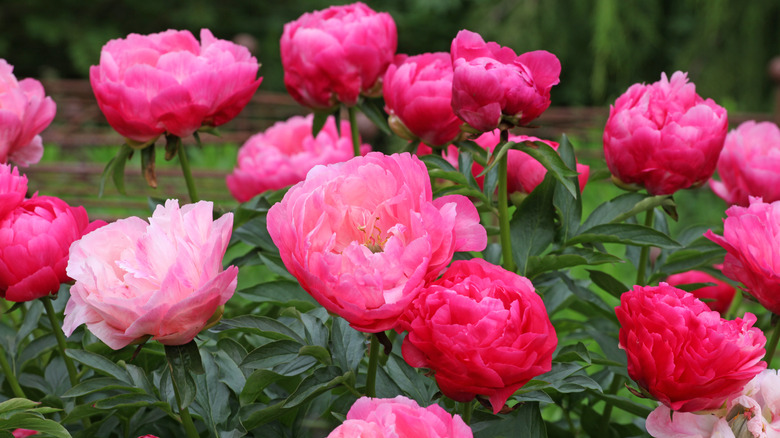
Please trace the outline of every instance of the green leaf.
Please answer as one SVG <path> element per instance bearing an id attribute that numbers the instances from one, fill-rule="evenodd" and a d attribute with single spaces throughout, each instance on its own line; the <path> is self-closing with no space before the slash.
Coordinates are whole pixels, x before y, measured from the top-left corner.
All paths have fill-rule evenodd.
<path id="1" fill-rule="evenodd" d="M 593 270 L 586 270 L 589 274 L 591 281 L 603 290 L 618 298 L 625 292 L 626 292 L 632 289 L 622 283 L 622 282 L 606 272 Z"/>
<path id="2" fill-rule="evenodd" d="M 66 354 L 81 363 L 116 379 L 132 385 L 132 379 L 126 370 L 103 356 L 84 350 L 70 349 L 66 349 Z"/>
<path id="3" fill-rule="evenodd" d="M 269 385 L 283 379 L 289 379 L 289 377 L 265 369 L 261 369 L 254 372 L 247 378 L 246 383 L 239 396 L 240 403 L 243 405 L 249 404 L 255 401 L 258 397 Z"/>
<path id="4" fill-rule="evenodd" d="M 61 397 L 77 397 L 99 391 L 107 390 L 123 390 L 129 392 L 143 392 L 143 390 L 132 386 L 128 386 L 127 383 L 112 377 L 98 377 L 81 382 L 64 393 Z"/>
<path id="5" fill-rule="evenodd" d="M 685 249 L 674 252 L 667 257 L 664 263 L 660 268 L 658 273 L 653 276 L 652 280 L 656 280 L 675 273 L 684 272 L 714 265 L 723 261 L 725 251 L 721 248 L 705 251 L 690 249 Z"/>
<path id="6" fill-rule="evenodd" d="M 329 110 L 318 110 L 314 112 L 312 127 L 312 137 L 316 138 L 319 133 L 324 126 L 328 119 L 335 111 Z M 337 108 L 335 112 L 337 112 L 340 110 Z"/>
<path id="7" fill-rule="evenodd" d="M 342 375 L 339 369 L 335 367 L 325 367 L 317 369 L 303 380 L 289 397 L 285 401 L 283 406 L 286 408 L 291 408 L 304 403 L 318 395 L 323 393 L 345 382 L 352 373 L 351 371 Z"/>
<path id="8" fill-rule="evenodd" d="M 276 419 L 288 412 L 290 410 L 284 408 L 284 401 L 282 401 L 271 405 L 262 404 L 250 405 L 245 405 L 240 408 L 240 414 L 241 422 L 246 429 L 247 430 L 251 430 Z"/>
<path id="9" fill-rule="evenodd" d="M 30 409 L 34 408 L 41 403 L 30 400 L 22 398 L 13 398 L 0 403 L 0 414 L 5 414 L 9 412 L 16 411 L 21 411 Z"/>
<path id="10" fill-rule="evenodd" d="M 609 223 L 615 222 L 618 217 L 626 217 L 627 212 L 634 210 L 637 205 L 644 202 L 644 200 L 651 196 L 638 193 L 624 193 L 611 200 L 605 202 L 599 205 L 588 217 L 582 225 L 581 229 L 588 229 L 594 226 Z"/>
<path id="11" fill-rule="evenodd" d="M 98 400 L 93 405 L 96 409 L 107 410 L 123 407 L 147 407 L 167 404 L 150 395 L 146 394 L 128 393 L 130 394 L 122 394 Z"/>
<path id="12" fill-rule="evenodd" d="M 116 161 L 114 161 L 112 172 L 112 179 L 119 193 L 126 196 L 124 181 L 124 173 L 127 160 L 133 152 L 133 149 L 126 145 L 123 145 L 116 157 Z"/>
<path id="13" fill-rule="evenodd" d="M 299 352 L 299 356 L 310 356 L 315 358 L 319 362 L 325 365 L 331 365 L 332 362 L 330 353 L 328 349 L 324 347 L 317 345 L 305 345 L 300 348 Z"/>
<path id="14" fill-rule="evenodd" d="M 21 326 L 19 328 L 15 340 L 15 345 L 21 345 L 22 341 L 35 329 L 38 327 L 39 321 L 43 311 L 43 304 L 38 300 L 34 300 L 24 315 L 24 319 Z"/>
<path id="15" fill-rule="evenodd" d="M 538 402 L 528 402 L 521 405 L 517 405 L 517 409 L 509 415 L 503 415 L 500 420 L 484 421 L 473 423 L 471 427 L 474 434 L 474 438 L 514 438 L 518 437 L 529 438 L 547 438 L 546 425 L 542 418 Z"/>
<path id="16" fill-rule="evenodd" d="M 646 418 L 651 413 L 653 409 L 647 406 L 635 402 L 629 399 L 611 394 L 607 394 L 591 390 L 587 393 L 608 402 L 614 406 L 640 418 Z"/>
<path id="17" fill-rule="evenodd" d="M 218 332 L 233 329 L 237 329 L 260 335 L 269 339 L 294 341 L 299 344 L 305 344 L 304 339 L 294 331 L 279 321 L 268 317 L 252 315 L 242 315 L 235 318 L 227 319 L 223 319 L 213 330 Z"/>
<path id="18" fill-rule="evenodd" d="M 357 106 L 366 116 L 370 120 L 386 135 L 392 135 L 392 132 L 388 124 L 387 116 L 381 108 L 371 99 L 366 99 L 364 98 L 359 101 Z"/>
<path id="19" fill-rule="evenodd" d="M 331 341 L 333 358 L 343 371 L 356 371 L 357 368 L 362 358 L 366 353 L 366 338 L 362 333 L 350 327 L 347 321 L 342 318 L 333 318 L 331 333 Z"/>
<path id="20" fill-rule="evenodd" d="M 249 353 L 244 359 L 241 366 L 253 369 L 269 369 L 277 365 L 293 361 L 297 358 L 302 343 L 288 340 L 277 340 L 261 346 Z"/>
<path id="21" fill-rule="evenodd" d="M 435 392 L 436 393 L 434 380 L 425 376 L 415 368 L 410 366 L 396 355 L 392 353 L 388 358 L 385 368 L 390 379 L 407 395 L 415 400 L 421 405 L 428 405 L 431 401 Z"/>
<path id="22" fill-rule="evenodd" d="M 553 240 L 555 236 L 554 217 L 554 208 L 552 202 L 555 185 L 553 178 L 548 174 L 542 183 L 538 185 L 516 210 L 510 222 L 510 234 L 513 258 L 521 275 L 525 275 L 528 258 L 542 253 Z"/>
<path id="23" fill-rule="evenodd" d="M 47 434 L 56 438 L 70 438 L 71 436 L 67 430 L 61 425 L 55 421 L 43 418 L 33 414 L 26 413 L 24 414 L 17 414 L 10 418 L 0 420 L 0 430 L 14 430 L 19 428 L 35 430 L 42 434 Z"/>
<path id="24" fill-rule="evenodd" d="M 563 241 L 567 240 L 575 234 L 579 228 L 582 214 L 582 199 L 579 184 L 578 176 L 566 177 L 576 188 L 574 196 L 560 184 L 556 185 L 553 203 L 559 212 L 561 225 L 560 233 Z M 573 148 L 566 135 L 563 136 L 559 145 L 558 152 L 565 165 L 571 169 L 576 169 L 576 160 L 574 154 Z"/>
<path id="25" fill-rule="evenodd" d="M 463 175 L 449 162 L 440 156 L 435 154 L 428 154 L 419 158 L 425 164 L 429 171 L 438 170 L 445 172 L 450 172 L 458 174 L 462 177 Z"/>
<path id="26" fill-rule="evenodd" d="M 302 311 L 306 311 L 318 306 L 315 300 L 296 282 L 285 280 L 280 280 L 262 283 L 237 291 L 248 300 L 259 303 L 266 302 L 282 307 L 293 306 Z"/>
<path id="27" fill-rule="evenodd" d="M 474 177 L 472 173 L 473 159 L 471 152 L 464 150 L 458 154 L 458 169 L 461 174 L 466 178 L 467 185 L 481 193 L 479 185 Z"/>
<path id="28" fill-rule="evenodd" d="M 588 364 L 591 364 L 591 359 L 590 354 L 586 346 L 581 342 L 576 343 L 578 344 L 569 345 L 562 348 L 558 351 L 553 360 L 557 362 L 567 362 L 582 361 Z"/>
<path id="29" fill-rule="evenodd" d="M 605 243 L 620 243 L 629 245 L 644 246 L 656 246 L 662 248 L 678 248 L 680 244 L 667 235 L 657 230 L 642 225 L 621 223 L 623 224 L 607 224 L 597 225 L 583 231 L 578 235 L 568 241 L 566 245 L 572 245 L 580 243 L 600 242 Z"/>
<path id="30" fill-rule="evenodd" d="M 278 250 L 270 236 L 267 229 L 266 215 L 259 215 L 249 220 L 233 231 L 233 238 L 244 242 L 252 246 L 261 248 L 266 251 L 277 252 Z"/>
<path id="31" fill-rule="evenodd" d="M 192 406 L 194 412 L 201 416 L 214 436 L 219 436 L 218 430 L 217 426 L 226 422 L 230 414 L 230 405 L 229 403 L 230 391 L 226 385 L 220 381 L 220 372 L 214 359 L 210 353 L 204 351 L 201 356 L 201 360 L 205 373 L 196 376 L 195 380 L 197 391 L 195 402 Z"/>
<path id="32" fill-rule="evenodd" d="M 197 345 L 194 340 L 187 344 L 178 346 L 165 345 L 165 352 L 172 383 L 179 394 L 181 400 L 180 407 L 185 409 L 195 400 L 197 389 L 192 373 L 201 374 L 205 373 Z"/>
<path id="33" fill-rule="evenodd" d="M 547 169 L 547 173 L 553 176 L 558 182 L 564 186 L 571 196 L 576 198 L 579 194 L 579 189 L 575 183 L 569 178 L 574 177 L 576 181 L 577 172 L 568 167 L 557 151 L 545 143 L 541 142 L 534 142 L 532 145 L 525 141 L 524 143 L 516 144 L 513 148 L 526 153 L 534 158 L 542 164 Z"/>
<path id="34" fill-rule="evenodd" d="M 616 256 L 609 254 L 582 248 L 569 248 L 565 254 L 548 254 L 541 256 L 532 256 L 528 258 L 525 276 L 529 278 L 533 278 L 542 273 L 583 265 L 598 265 L 608 263 L 621 263 L 624 261 Z"/>

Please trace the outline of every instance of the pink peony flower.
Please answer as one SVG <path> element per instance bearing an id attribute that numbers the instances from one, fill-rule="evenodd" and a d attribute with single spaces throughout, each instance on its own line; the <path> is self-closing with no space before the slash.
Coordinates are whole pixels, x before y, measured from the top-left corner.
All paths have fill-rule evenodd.
<path id="1" fill-rule="evenodd" d="M 765 202 L 772 202 L 780 200 L 780 129 L 776 124 L 769 122 L 762 122 L 748 121 L 743 123 L 736 129 L 728 133 L 725 140 L 724 146 L 717 163 L 718 174 L 721 181 L 712 180 L 708 181 L 714 193 L 730 204 L 745 206 L 749 204 L 749 196 L 761 196 Z"/>
<path id="2" fill-rule="evenodd" d="M 18 81 L 13 74 L 13 68 L 5 59 L 0 59 L 0 163 L 6 163 L 10 160 L 22 166 L 38 163 L 43 155 L 43 143 L 39 134 L 52 122 L 56 112 L 56 105 L 50 97 L 46 97 L 43 87 L 39 81 L 29 78 Z"/>
<path id="3" fill-rule="evenodd" d="M 381 78 L 394 56 L 397 45 L 397 31 L 392 17 L 386 13 L 377 13 L 361 2 L 348 5 L 332 6 L 326 9 L 304 14 L 296 20 L 285 25 L 280 44 L 285 86 L 294 99 L 302 105 L 316 109 L 330 109 L 340 102 L 348 106 L 356 105 L 360 95 L 373 95 L 381 91 Z"/>
<path id="4" fill-rule="evenodd" d="M 266 130 L 251 137 L 240 149 L 238 155 L 238 163 L 232 174 L 227 176 L 226 183 L 232 195 L 240 202 L 244 202 L 267 190 L 277 190 L 303 180 L 310 169 L 319 164 L 330 164 L 344 161 L 354 157 L 349 121 L 341 121 L 341 134 L 337 131 L 334 117 L 330 117 L 316 138 L 312 137 L 313 114 L 305 117 L 295 116 L 284 122 L 278 122 Z M 360 151 L 364 154 L 370 151 L 370 145 L 363 144 Z"/>
<path id="5" fill-rule="evenodd" d="M 339 164 L 313 167 L 304 181 L 292 187 L 281 201 L 269 210 L 267 218 L 268 229 L 286 267 L 321 305 L 347 320 L 353 328 L 366 332 L 380 332 L 393 327 L 397 319 L 423 287 L 425 282 L 435 279 L 451 260 L 455 251 L 478 251 L 485 248 L 487 240 L 485 229 L 479 223 L 479 215 L 473 204 L 465 196 L 453 195 L 432 199 L 430 180 L 425 165 L 417 158 L 406 153 L 387 156 L 374 152 Z"/>
<path id="6" fill-rule="evenodd" d="M 615 310 L 621 326 L 619 333 L 620 347 L 627 352 L 629 376 L 663 404 L 676 411 L 688 412 L 718 408 L 729 398 L 739 393 L 747 383 L 767 366 L 762 360 L 766 338 L 760 329 L 752 327 L 757 318 L 751 313 L 732 321 L 724 320 L 693 295 L 662 282 L 659 286 L 635 286 L 634 290 L 622 293 L 621 303 Z"/>
<path id="7" fill-rule="evenodd" d="M 652 195 L 672 194 L 678 190 L 701 185 L 712 176 L 727 133 L 727 111 L 710 99 L 705 100 L 696 94 L 695 85 L 688 82 L 687 74 L 678 71 L 673 74 L 670 81 L 663 72 L 660 81 L 650 85 L 634 84 L 611 106 L 603 137 L 604 151 L 607 164 L 618 184 L 630 186 L 642 186 Z"/>
<path id="8" fill-rule="evenodd" d="M 776 257 L 780 249 L 780 200 L 770 204 L 762 202 L 761 198 L 751 198 L 749 207 L 732 206 L 726 210 L 727 217 L 724 221 L 723 236 L 716 235 L 709 229 L 704 236 L 722 246 L 727 252 L 724 262 L 723 271 L 724 275 L 745 285 L 747 291 L 767 309 L 776 314 L 780 314 L 780 258 Z"/>
<path id="9" fill-rule="evenodd" d="M 696 270 L 670 275 L 666 281 L 669 285 L 674 286 L 683 284 L 702 283 L 713 283 L 716 285 L 702 287 L 691 291 L 695 297 L 702 300 L 707 299 L 712 300 L 704 302 L 711 310 L 716 311 L 723 315 L 729 308 L 736 292 L 734 287 L 727 283 L 714 277 L 706 272 Z"/>
<path id="10" fill-rule="evenodd" d="M 547 171 L 545 167 L 535 159 L 526 153 L 518 150 L 509 150 L 507 158 L 508 163 L 507 174 L 507 189 L 509 194 L 516 193 L 530 194 L 543 180 Z M 492 151 L 500 142 L 500 131 L 492 130 L 481 135 L 474 141 L 484 148 Z M 560 143 L 525 135 L 510 135 L 508 140 L 515 143 L 534 142 L 542 142 L 557 150 Z M 576 170 L 579 174 L 578 178 L 581 193 L 588 181 L 590 170 L 589 166 L 577 163 Z M 473 175 L 481 174 L 483 167 L 476 163 L 472 168 Z M 483 177 L 477 180 L 482 186 Z"/>
<path id="11" fill-rule="evenodd" d="M 529 52 L 518 56 L 511 48 L 501 46 L 494 42 L 485 43 L 480 35 L 466 30 L 461 30 L 452 42 L 451 53 L 454 71 L 453 78 L 452 105 L 455 114 L 477 131 L 484 132 L 496 129 L 504 122 L 510 125 L 524 125 L 540 116 L 550 106 L 550 89 L 559 82 L 561 65 L 557 57 L 551 53 L 542 50 Z"/>
<path id="12" fill-rule="evenodd" d="M 71 288 L 71 296 L 66 306 L 63 330 L 69 336 L 80 324 L 85 324 L 92 333 L 113 349 L 119 349 L 148 336 L 166 345 L 181 345 L 189 342 L 208 325 L 217 322 L 222 314 L 222 307 L 235 291 L 238 270 L 235 265 L 223 270 L 222 261 L 230 238 L 233 218 L 229 212 L 216 220 L 212 219 L 212 203 L 203 201 L 179 207 L 177 200 L 167 200 L 164 207 L 158 205 L 148 223 L 136 217 L 119 220 L 85 236 L 71 246 L 67 272 L 76 282 Z"/>
<path id="13" fill-rule="evenodd" d="M 256 78 L 259 66 L 256 60 L 245 47 L 214 37 L 209 30 L 203 29 L 200 34 L 201 43 L 188 31 L 171 30 L 149 35 L 130 34 L 127 38 L 111 40 L 103 47 L 99 65 L 90 67 L 90 81 L 99 105 L 111 126 L 122 135 L 134 142 L 145 143 L 152 141 L 165 132 L 181 137 L 189 136 L 202 126 L 217 127 L 233 119 L 251 99 L 263 78 Z"/>
<path id="14" fill-rule="evenodd" d="M 18 302 L 28 301 L 57 293 L 61 283 L 71 281 L 65 271 L 68 260 L 68 249 L 72 243 L 91 231 L 106 223 L 102 221 L 89 222 L 86 210 L 82 207 L 71 207 L 59 198 L 46 196 L 36 196 L 21 203 L 12 211 L 0 219 L 0 293 L 6 300 Z"/>
<path id="15" fill-rule="evenodd" d="M 453 70 L 450 54 L 442 52 L 420 54 L 416 56 L 397 55 L 394 63 L 389 66 L 384 76 L 383 91 L 390 125 L 399 136 L 412 140 L 420 140 L 429 145 L 440 146 L 446 145 L 456 139 L 460 133 L 461 120 L 454 114 L 451 103 Z"/>
<path id="16" fill-rule="evenodd" d="M 0 164 L 0 220 L 19 205 L 24 200 L 28 187 L 28 182 L 27 177 L 18 173 L 18 169 L 7 164 Z"/>
<path id="17" fill-rule="evenodd" d="M 38 431 L 28 429 L 24 429 L 18 428 L 20 429 L 15 429 L 12 433 L 13 437 L 16 438 L 23 438 L 36 435 L 38 434 Z"/>
<path id="18" fill-rule="evenodd" d="M 327 438 L 472 438 L 473 434 L 470 428 L 464 422 L 459 415 L 452 416 L 437 404 L 433 404 L 425 408 L 419 406 L 415 401 L 402 396 L 398 396 L 392 399 L 385 399 L 362 397 L 353 404 L 346 416 L 347 420 L 329 434 Z"/>
<path id="19" fill-rule="evenodd" d="M 746 385 L 740 395 L 728 401 L 725 409 L 704 413 L 670 412 L 668 407 L 661 405 L 648 416 L 646 423 L 647 430 L 653 436 L 659 438 L 671 437 L 714 438 L 754 437 L 759 438 L 780 438 L 780 377 L 777 370 L 764 370 Z"/>
<path id="20" fill-rule="evenodd" d="M 471 401 L 477 394 L 489 396 L 495 414 L 499 412 L 512 394 L 530 380 L 550 370 L 553 353 L 557 345 L 557 337 L 541 299 L 528 279 L 479 259 L 454 262 L 441 278 L 433 282 L 417 297 L 398 323 L 398 329 L 409 331 L 403 342 L 403 357 L 413 367 L 433 369 L 439 387 L 444 395 L 460 402 Z"/>

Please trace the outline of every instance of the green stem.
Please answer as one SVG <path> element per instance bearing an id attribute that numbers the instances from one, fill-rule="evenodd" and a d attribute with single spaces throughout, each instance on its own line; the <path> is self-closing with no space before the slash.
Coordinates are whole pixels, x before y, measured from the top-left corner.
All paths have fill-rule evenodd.
<path id="1" fill-rule="evenodd" d="M 376 397 L 376 373 L 377 373 L 380 344 L 376 335 L 372 335 L 369 350 L 369 358 L 366 382 L 366 396 L 371 397 Z"/>
<path id="2" fill-rule="evenodd" d="M 508 164 L 508 152 L 501 157 L 498 166 L 498 204 L 499 218 L 500 236 L 503 262 L 503 266 L 507 271 L 516 272 L 516 266 L 512 256 L 510 232 L 508 206 L 507 172 Z M 501 131 L 501 138 L 502 140 L 496 148 L 497 149 L 506 142 L 504 139 L 506 131 Z"/>
<path id="3" fill-rule="evenodd" d="M 175 379 L 172 376 L 171 380 L 177 405 L 179 409 L 180 419 L 188 438 L 200 438 L 199 434 L 187 407 L 182 407 L 181 397 L 179 391 L 178 385 Z M 169 360 L 168 364 L 170 372 L 173 373 L 173 367 Z"/>
<path id="4" fill-rule="evenodd" d="M 16 378 L 15 374 L 6 357 L 5 351 L 0 346 L 0 367 L 5 375 L 7 381 L 10 385 L 15 397 L 22 398 L 27 398 Z"/>
<path id="5" fill-rule="evenodd" d="M 766 354 L 765 359 L 767 363 L 767 368 L 771 368 L 771 363 L 776 351 L 778 345 L 778 341 L 780 341 L 780 317 L 777 315 L 773 315 L 772 319 L 774 326 L 774 330 L 771 338 L 768 344 L 768 348 Z"/>
<path id="6" fill-rule="evenodd" d="M 186 152 L 184 149 L 181 139 L 177 139 L 177 145 L 179 160 L 185 180 L 191 203 L 195 203 L 199 201 L 194 181 Z M 198 136 L 196 136 L 196 141 L 200 142 Z"/>
<path id="7" fill-rule="evenodd" d="M 468 426 L 470 423 L 474 406 L 474 400 L 470 401 L 461 403 L 458 403 L 462 405 L 462 419 Z"/>
<path id="8" fill-rule="evenodd" d="M 602 414 L 601 425 L 601 436 L 609 436 L 609 425 L 613 406 L 611 402 L 607 401 Z M 613 380 L 608 390 L 608 394 L 616 394 L 620 388 L 622 384 L 622 377 L 616 374 L 613 375 Z"/>
<path id="9" fill-rule="evenodd" d="M 360 156 L 360 142 L 358 126 L 356 118 L 356 107 L 351 105 L 348 109 L 348 113 L 350 125 L 354 156 Z"/>
<path id="10" fill-rule="evenodd" d="M 641 250 L 639 262 L 637 269 L 636 285 L 641 286 L 645 286 L 647 266 L 649 257 L 650 250 L 650 246 L 644 246 Z M 644 225 L 648 227 L 652 227 L 654 219 L 654 208 L 646 211 L 645 221 Z"/>

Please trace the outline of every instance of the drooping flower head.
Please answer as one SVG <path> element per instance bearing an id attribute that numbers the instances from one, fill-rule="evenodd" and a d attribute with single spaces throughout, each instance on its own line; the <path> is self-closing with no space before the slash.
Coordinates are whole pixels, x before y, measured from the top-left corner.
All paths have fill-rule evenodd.
<path id="1" fill-rule="evenodd" d="M 678 190 L 701 185 L 712 176 L 725 140 L 727 129 L 727 111 L 710 99 L 703 99 L 697 94 L 693 83 L 688 82 L 687 74 L 677 71 L 669 78 L 662 72 L 661 80 L 650 85 L 634 84 L 611 106 L 603 137 L 605 159 L 615 181 L 621 186 L 644 187 L 650 194 L 659 195 L 672 194 Z"/>
<path id="2" fill-rule="evenodd" d="M 99 65 L 90 67 L 90 81 L 99 105 L 109 124 L 120 134 L 136 143 L 146 144 L 166 132 L 179 137 L 187 137 L 203 126 L 217 127 L 233 119 L 248 103 L 263 79 L 256 76 L 260 65 L 247 48 L 228 41 L 215 38 L 208 29 L 201 29 L 200 42 L 188 31 L 171 30 L 148 35 L 130 34 L 126 38 L 110 40 L 102 49 Z"/>
<path id="3" fill-rule="evenodd" d="M 286 88 L 295 100 L 305 106 L 316 109 L 331 109 L 339 102 L 349 106 L 355 105 L 360 95 L 375 95 L 381 93 L 381 78 L 394 57 L 397 45 L 397 33 L 395 23 L 389 14 L 376 12 L 361 2 L 355 4 L 332 6 L 323 10 L 306 13 L 296 20 L 286 24 L 280 42 L 280 50 Z"/>
<path id="4" fill-rule="evenodd" d="M 478 211 L 465 196 L 451 195 L 433 199 L 429 176 L 425 166 L 419 159 L 406 153 L 387 156 L 376 152 L 338 164 L 314 167 L 303 181 L 292 187 L 281 201 L 269 210 L 267 218 L 268 229 L 286 267 L 321 305 L 347 320 L 353 328 L 366 332 L 379 332 L 393 327 L 397 319 L 428 280 L 434 280 L 450 262 L 455 251 L 483 250 L 487 244 L 486 230 L 480 225 Z"/>
<path id="5" fill-rule="evenodd" d="M 43 147 L 42 140 L 39 134 L 52 122 L 56 112 L 56 106 L 53 100 L 45 95 L 44 88 L 38 80 L 29 78 L 18 81 L 13 73 L 13 68 L 5 59 L 0 59 L 0 164 L 12 161 L 18 165 L 25 166 L 39 162 L 43 154 Z"/>

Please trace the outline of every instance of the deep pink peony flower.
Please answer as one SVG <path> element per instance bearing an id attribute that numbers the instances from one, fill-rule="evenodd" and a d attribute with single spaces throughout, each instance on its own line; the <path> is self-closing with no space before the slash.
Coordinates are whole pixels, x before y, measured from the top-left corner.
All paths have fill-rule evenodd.
<path id="1" fill-rule="evenodd" d="M 444 146 L 459 137 L 462 122 L 454 113 L 451 105 L 453 69 L 450 54 L 443 52 L 436 52 L 414 56 L 398 55 L 385 74 L 383 84 L 383 92 L 390 125 L 398 135 L 411 141 L 418 140 L 433 146 Z"/>
<path id="2" fill-rule="evenodd" d="M 671 413 L 668 407 L 661 405 L 648 416 L 646 423 L 647 431 L 656 438 L 677 437 L 722 438 L 748 437 L 763 438 L 780 438 L 780 377 L 777 370 L 764 370 L 746 385 L 738 397 L 728 400 L 726 408 L 713 412 L 696 414 L 684 412 Z"/>
<path id="3" fill-rule="evenodd" d="M 38 163 L 43 155 L 43 143 L 39 134 L 52 122 L 56 112 L 56 105 L 51 98 L 45 96 L 44 88 L 38 80 L 29 78 L 18 81 L 13 74 L 13 68 L 5 59 L 0 59 L 0 163 L 6 163 L 10 160 L 22 166 Z"/>
<path id="4" fill-rule="evenodd" d="M 679 190 L 703 184 L 712 176 L 727 133 L 727 111 L 710 99 L 703 100 L 696 92 L 694 83 L 688 83 L 687 74 L 678 71 L 673 74 L 671 80 L 662 72 L 661 80 L 650 85 L 634 84 L 611 106 L 603 137 L 604 151 L 607 164 L 618 184 L 629 186 L 643 186 L 650 194 L 657 195 L 671 194 Z"/>
<path id="5" fill-rule="evenodd" d="M 37 435 L 38 431 L 27 429 L 23 429 L 19 428 L 21 429 L 15 429 L 12 433 L 13 437 L 16 438 L 25 438 L 31 436 Z"/>
<path id="6" fill-rule="evenodd" d="M 312 137 L 313 114 L 305 117 L 295 116 L 283 122 L 278 122 L 266 130 L 251 137 L 238 151 L 238 163 L 232 174 L 227 176 L 226 183 L 232 195 L 240 202 L 244 202 L 267 190 L 277 190 L 303 180 L 310 169 L 319 164 L 330 164 L 345 161 L 354 156 L 349 121 L 341 120 L 341 135 L 337 130 L 334 118 L 330 116 L 316 138 Z M 361 148 L 362 155 L 369 151 L 371 147 L 364 143 Z"/>
<path id="7" fill-rule="evenodd" d="M 8 164 L 0 164 L 0 220 L 19 205 L 24 200 L 28 187 L 28 181 L 27 177 L 18 173 L 18 169 Z"/>
<path id="8" fill-rule="evenodd" d="M 443 394 L 457 401 L 470 401 L 478 394 L 489 396 L 495 414 L 499 412 L 512 394 L 531 379 L 551 370 L 552 353 L 557 345 L 557 337 L 541 299 L 528 279 L 479 259 L 454 262 L 442 277 L 423 290 L 399 320 L 398 329 L 409 331 L 403 342 L 403 357 L 413 367 L 431 368 L 434 372 L 437 383 Z"/>
<path id="9" fill-rule="evenodd" d="M 99 105 L 110 125 L 123 136 L 135 142 L 142 143 L 152 141 L 165 132 L 181 137 L 189 136 L 202 126 L 219 126 L 233 119 L 251 99 L 263 78 L 256 78 L 259 64 L 246 48 L 228 41 L 215 38 L 208 29 L 202 29 L 199 42 L 189 31 L 170 30 L 150 35 L 129 34 L 127 38 L 111 40 L 103 46 L 99 65 L 90 67 L 90 81 Z"/>
<path id="10" fill-rule="evenodd" d="M 267 218 L 268 229 L 286 267 L 321 305 L 347 320 L 353 328 L 365 332 L 380 332 L 393 327 L 397 319 L 423 287 L 425 282 L 435 279 L 451 260 L 455 251 L 483 250 L 487 244 L 486 230 L 480 225 L 478 211 L 465 196 L 451 195 L 433 199 L 429 177 L 425 165 L 417 158 L 406 153 L 388 156 L 375 152 L 339 164 L 313 167 L 304 181 L 292 187 L 281 201 L 269 210 Z"/>
<path id="11" fill-rule="evenodd" d="M 696 270 L 670 275 L 666 281 L 669 285 L 674 286 L 683 284 L 702 283 L 713 283 L 716 285 L 703 287 L 690 291 L 694 296 L 702 300 L 710 299 L 704 303 L 712 310 L 716 311 L 723 315 L 728 310 L 736 292 L 735 288 L 728 283 L 718 279 L 705 272 Z"/>
<path id="12" fill-rule="evenodd" d="M 354 403 L 347 414 L 345 422 L 330 433 L 327 438 L 473 438 L 473 433 L 459 415 L 451 415 L 437 404 L 433 404 L 425 408 L 419 406 L 415 401 L 402 396 L 398 396 L 392 399 L 385 399 L 362 397 Z"/>
<path id="13" fill-rule="evenodd" d="M 486 43 L 479 34 L 462 29 L 452 42 L 451 53 L 454 71 L 453 79 L 452 106 L 455 114 L 476 130 L 482 132 L 490 131 L 497 128 L 504 122 L 510 125 L 524 125 L 540 116 L 550 106 L 550 89 L 559 82 L 561 65 L 556 55 L 542 50 L 529 52 L 518 56 L 511 48 L 501 46 L 494 42 Z"/>
<path id="14" fill-rule="evenodd" d="M 722 246 L 727 252 L 724 262 L 723 271 L 724 275 L 745 285 L 747 291 L 767 309 L 776 314 L 780 314 L 780 259 L 777 255 L 780 250 L 780 200 L 770 204 L 762 202 L 760 198 L 751 198 L 749 207 L 732 206 L 726 210 L 727 217 L 724 221 L 723 236 L 716 235 L 709 229 L 704 236 Z"/>
<path id="15" fill-rule="evenodd" d="M 752 327 L 757 318 L 751 313 L 732 321 L 723 319 L 692 294 L 662 282 L 659 286 L 636 287 L 621 295 L 621 303 L 615 310 L 621 326 L 619 333 L 620 347 L 626 351 L 629 376 L 663 404 L 676 411 L 689 412 L 719 408 L 727 398 L 739 393 L 747 383 L 768 365 L 760 359 L 764 356 L 766 339 L 760 329 Z"/>
<path id="16" fill-rule="evenodd" d="M 119 349 L 148 336 L 166 345 L 180 345 L 188 343 L 205 327 L 220 320 L 223 305 L 235 292 L 238 269 L 234 265 L 223 270 L 222 261 L 230 238 L 233 220 L 230 212 L 214 221 L 212 215 L 212 203 L 203 201 L 179 207 L 177 200 L 167 200 L 164 207 L 158 205 L 148 223 L 136 217 L 119 220 L 85 236 L 71 246 L 67 272 L 76 282 L 71 288 L 71 296 L 66 306 L 63 330 L 69 336 L 80 324 L 85 324 L 92 333 L 113 349 Z"/>
<path id="17" fill-rule="evenodd" d="M 20 302 L 28 301 L 57 293 L 61 284 L 71 280 L 66 273 L 66 266 L 68 262 L 68 250 L 71 244 L 87 233 L 105 224 L 103 221 L 89 222 L 86 210 L 82 207 L 71 207 L 59 198 L 46 196 L 36 196 L 21 203 L 4 217 L 0 218 L 0 293 L 6 300 Z"/>
<path id="18" fill-rule="evenodd" d="M 745 206 L 749 204 L 749 196 L 761 196 L 765 202 L 772 202 L 780 200 L 780 129 L 776 124 L 769 122 L 746 121 L 737 128 L 728 133 L 725 140 L 724 146 L 717 163 L 718 174 L 721 181 L 712 180 L 708 181 L 714 193 L 730 204 L 736 204 Z"/>
<path id="19" fill-rule="evenodd" d="M 507 188 L 509 194 L 516 193 L 530 194 L 543 180 L 547 171 L 545 167 L 535 159 L 526 153 L 518 150 L 509 150 L 507 157 L 508 164 L 507 169 Z M 487 150 L 492 150 L 500 143 L 500 130 L 493 130 L 482 134 L 474 141 Z M 525 135 L 509 135 L 508 140 L 515 143 L 534 142 L 542 142 L 557 150 L 560 143 Z M 578 178 L 581 193 L 588 181 L 590 166 L 577 163 L 576 170 L 579 174 Z M 482 166 L 476 164 L 471 168 L 475 176 L 484 170 Z M 478 182 L 482 185 L 483 178 L 478 178 Z"/>
<path id="20" fill-rule="evenodd" d="M 381 92 L 381 78 L 392 61 L 397 47 L 397 31 L 392 17 L 386 13 L 377 13 L 363 3 L 358 2 L 350 5 L 332 6 L 323 10 L 306 13 L 296 20 L 286 24 L 280 42 L 280 50 L 286 88 L 293 98 L 302 105 L 316 109 L 330 109 L 340 102 L 348 106 L 355 106 L 360 95 L 373 95 Z"/>

